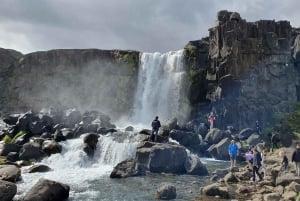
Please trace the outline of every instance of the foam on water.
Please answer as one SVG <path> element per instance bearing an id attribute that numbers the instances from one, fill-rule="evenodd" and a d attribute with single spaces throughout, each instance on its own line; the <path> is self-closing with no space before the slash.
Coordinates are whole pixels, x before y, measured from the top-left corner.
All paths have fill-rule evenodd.
<path id="1" fill-rule="evenodd" d="M 18 192 L 15 197 L 17 200 L 22 198 L 27 191 L 41 178 L 44 178 L 64 183 L 70 185 L 70 199 L 78 200 L 75 198 L 81 197 L 88 194 L 88 197 L 93 197 L 93 195 L 98 193 L 95 189 L 87 191 L 93 182 L 104 178 L 108 178 L 114 166 L 118 163 L 128 158 L 135 156 L 137 142 L 130 143 L 128 140 L 125 142 L 115 142 L 110 135 L 102 136 L 100 138 L 93 158 L 88 157 L 83 150 L 83 138 L 69 140 L 61 143 L 63 146 L 63 150 L 61 154 L 54 154 L 37 164 L 43 164 L 48 166 L 53 170 L 45 173 L 26 173 L 27 167 L 22 168 L 22 181 L 18 183 Z"/>

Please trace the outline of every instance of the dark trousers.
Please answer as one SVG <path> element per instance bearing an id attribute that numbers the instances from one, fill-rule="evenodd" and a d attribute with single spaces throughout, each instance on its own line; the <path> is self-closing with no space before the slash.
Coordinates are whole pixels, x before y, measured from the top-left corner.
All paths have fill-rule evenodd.
<path id="1" fill-rule="evenodd" d="M 255 183 L 256 173 L 258 175 L 260 180 L 262 180 L 263 179 L 260 173 L 258 172 L 259 168 L 260 167 L 254 166 L 253 167 L 253 180 Z"/>
<path id="2" fill-rule="evenodd" d="M 158 129 L 152 129 L 152 132 L 150 137 L 150 141 L 151 141 L 155 142 L 157 137 L 156 136 L 158 133 Z"/>

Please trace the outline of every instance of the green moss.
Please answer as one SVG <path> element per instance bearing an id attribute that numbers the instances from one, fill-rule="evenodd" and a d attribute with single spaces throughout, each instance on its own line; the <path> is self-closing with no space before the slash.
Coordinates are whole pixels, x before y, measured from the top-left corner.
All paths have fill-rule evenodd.
<path id="1" fill-rule="evenodd" d="M 11 143 L 11 138 L 7 135 L 6 134 L 2 140 L 4 143 Z"/>
<path id="2" fill-rule="evenodd" d="M 14 144 L 17 139 L 25 133 L 25 131 L 21 131 L 23 130 L 20 131 L 12 138 L 10 143 Z"/>
<path id="3" fill-rule="evenodd" d="M 139 53 L 137 52 L 130 52 L 125 54 L 124 54 L 122 58 L 122 60 L 130 65 L 132 73 L 135 73 L 137 71 L 139 64 Z"/>
<path id="4" fill-rule="evenodd" d="M 6 159 L 4 158 L 0 158 L 0 165 L 5 164 L 6 163 Z"/>
<path id="5" fill-rule="evenodd" d="M 19 60 L 19 64 L 22 64 L 24 62 L 25 58 L 23 57 L 22 56 Z"/>

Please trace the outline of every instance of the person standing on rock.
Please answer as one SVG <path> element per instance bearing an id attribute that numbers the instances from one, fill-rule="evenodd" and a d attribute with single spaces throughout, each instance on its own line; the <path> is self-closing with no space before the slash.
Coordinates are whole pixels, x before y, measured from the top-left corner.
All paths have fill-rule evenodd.
<path id="1" fill-rule="evenodd" d="M 299 178 L 300 174 L 300 144 L 297 144 L 296 149 L 293 153 L 292 156 L 292 162 L 295 162 L 296 168 L 296 173 Z"/>
<path id="2" fill-rule="evenodd" d="M 260 171 L 258 171 L 261 166 L 261 160 L 262 162 L 261 153 L 258 152 L 256 148 L 253 148 L 253 171 L 252 169 L 253 175 L 253 182 L 255 183 L 256 174 L 257 174 L 261 182 L 262 180 L 263 182 L 263 178 L 259 172 Z"/>
<path id="3" fill-rule="evenodd" d="M 161 126 L 161 124 L 159 120 L 158 121 L 159 117 L 157 115 L 154 120 L 153 120 L 151 124 L 152 128 L 152 132 L 150 138 L 150 140 L 154 142 L 155 140 L 156 142 L 157 138 L 158 131 Z"/>
<path id="4" fill-rule="evenodd" d="M 228 146 L 228 150 L 230 158 L 231 164 L 231 168 L 234 167 L 236 167 L 236 158 L 238 154 L 238 147 L 236 143 L 235 144 L 235 140 L 231 140 L 231 142 Z"/>
<path id="5" fill-rule="evenodd" d="M 210 130 L 214 127 L 215 115 L 214 117 L 213 112 L 210 112 L 210 114 L 208 118 L 208 120 L 210 123 Z"/>

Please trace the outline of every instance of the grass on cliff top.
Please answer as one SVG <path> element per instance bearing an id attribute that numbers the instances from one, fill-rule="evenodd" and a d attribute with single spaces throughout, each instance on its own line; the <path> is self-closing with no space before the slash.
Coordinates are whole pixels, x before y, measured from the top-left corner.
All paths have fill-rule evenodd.
<path id="1" fill-rule="evenodd" d="M 274 126 L 273 131 L 278 132 L 280 136 L 281 141 L 285 144 L 287 143 L 290 144 L 293 139 L 300 139 L 300 103 L 296 103 L 294 111 L 289 114 L 285 115 L 279 119 L 278 123 Z"/>

